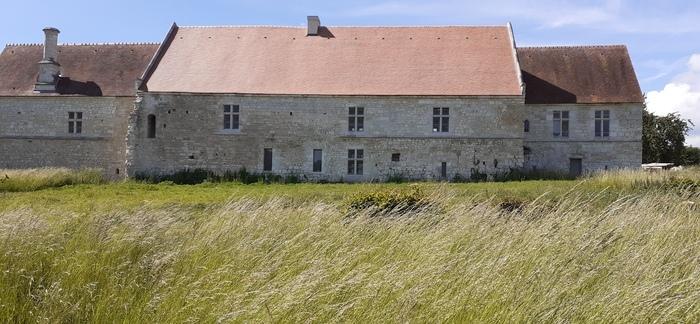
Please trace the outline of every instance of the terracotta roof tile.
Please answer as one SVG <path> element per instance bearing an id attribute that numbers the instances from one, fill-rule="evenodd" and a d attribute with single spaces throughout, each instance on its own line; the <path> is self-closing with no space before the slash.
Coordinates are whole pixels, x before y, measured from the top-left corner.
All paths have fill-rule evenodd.
<path id="1" fill-rule="evenodd" d="M 149 91 L 165 92 L 216 93 L 348 95 L 522 95 L 516 66 L 508 27 L 322 27 L 319 36 L 306 37 L 306 28 L 288 27 L 259 27 L 182 27 L 176 30 L 171 43 L 146 84 Z"/>
<path id="2" fill-rule="evenodd" d="M 79 45 L 59 45 L 58 62 L 61 66 L 62 77 L 57 86 L 58 94 L 73 95 L 104 96 L 135 96 L 135 82 L 142 74 L 152 56 L 158 48 L 158 44 L 83 44 Z M 34 96 L 33 90 L 38 72 L 38 62 L 42 59 L 43 49 L 42 45 L 33 44 L 8 45 L 0 55 L 0 96 Z"/>
<path id="3" fill-rule="evenodd" d="M 580 103 L 639 103 L 644 101 L 626 46 L 572 46 L 570 47 L 528 47 L 518 48 L 518 55 L 526 88 L 526 103 L 535 104 Z"/>

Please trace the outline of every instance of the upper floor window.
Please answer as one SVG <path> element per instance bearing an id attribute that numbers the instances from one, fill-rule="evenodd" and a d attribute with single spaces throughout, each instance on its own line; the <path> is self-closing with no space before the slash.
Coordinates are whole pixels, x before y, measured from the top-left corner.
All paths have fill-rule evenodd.
<path id="1" fill-rule="evenodd" d="M 553 111 L 553 137 L 569 137 L 569 111 Z"/>
<path id="2" fill-rule="evenodd" d="M 68 112 L 68 133 L 71 134 L 81 134 L 82 132 L 82 112 Z"/>
<path id="3" fill-rule="evenodd" d="M 525 134 L 526 133 L 528 133 L 530 129 L 530 124 L 529 120 L 525 120 L 523 124 Z"/>
<path id="4" fill-rule="evenodd" d="M 348 107 L 348 131 L 353 132 L 360 132 L 364 131 L 364 107 Z"/>
<path id="5" fill-rule="evenodd" d="M 449 107 L 434 107 L 433 110 L 433 132 L 449 132 Z"/>
<path id="6" fill-rule="evenodd" d="M 364 155 L 363 149 L 349 149 L 348 152 L 348 175 L 363 175 L 363 161 Z"/>
<path id="7" fill-rule="evenodd" d="M 224 114 L 223 115 L 224 120 L 223 127 L 226 130 L 239 130 L 239 119 L 240 109 L 238 105 L 223 105 Z"/>
<path id="8" fill-rule="evenodd" d="M 147 117 L 147 138 L 155 138 L 156 136 L 156 116 L 153 114 L 149 114 Z"/>
<path id="9" fill-rule="evenodd" d="M 595 137 L 609 137 L 610 131 L 610 110 L 595 110 Z"/>

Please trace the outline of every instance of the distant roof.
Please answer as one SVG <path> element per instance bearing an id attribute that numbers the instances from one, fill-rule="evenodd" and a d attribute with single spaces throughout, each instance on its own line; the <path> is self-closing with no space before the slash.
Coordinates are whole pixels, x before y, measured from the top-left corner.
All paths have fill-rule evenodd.
<path id="1" fill-rule="evenodd" d="M 493 27 L 320 27 L 319 36 L 306 36 L 307 29 L 295 27 L 186 27 L 174 28 L 170 39 L 166 40 L 161 60 L 153 68 L 145 85 L 149 91 L 164 92 L 318 95 L 445 95 L 468 96 L 520 96 L 522 92 L 509 28 L 505 26 Z"/>
<path id="2" fill-rule="evenodd" d="M 626 46 L 578 46 L 576 47 L 523 47 L 517 49 L 526 89 L 526 103 L 538 104 L 572 103 L 640 103 L 644 100 Z"/>
<path id="3" fill-rule="evenodd" d="M 159 45 L 155 44 L 88 44 L 84 45 L 59 45 L 59 52 L 57 61 L 61 66 L 61 72 L 62 76 L 57 85 L 58 94 L 73 95 L 104 96 L 135 96 L 135 82 L 142 74 Z M 28 45 L 7 45 L 0 56 L 0 96 L 34 96 L 33 91 L 38 72 L 38 63 L 43 57 L 43 46 L 38 44 Z"/>

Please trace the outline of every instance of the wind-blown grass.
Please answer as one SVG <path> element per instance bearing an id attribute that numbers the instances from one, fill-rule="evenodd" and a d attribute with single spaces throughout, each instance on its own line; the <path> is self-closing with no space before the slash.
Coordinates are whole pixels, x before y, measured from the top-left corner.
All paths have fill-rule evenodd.
<path id="1" fill-rule="evenodd" d="M 97 169 L 74 170 L 63 168 L 42 168 L 42 169 L 0 170 L 0 192 L 15 192 L 32 191 L 49 188 L 60 187 L 68 185 L 83 184 L 96 184 L 103 183 L 104 179 L 102 173 Z"/>
<path id="2" fill-rule="evenodd" d="M 446 321 L 467 322 L 700 322 L 700 193 L 694 188 L 667 190 L 647 187 L 624 192 L 609 186 L 593 193 L 589 190 L 605 183 L 636 183 L 615 177 L 635 177 L 631 174 L 593 177 L 563 192 L 545 193 L 534 199 L 523 199 L 519 208 L 504 208 L 494 195 L 464 195 L 465 185 L 442 185 L 425 187 L 428 203 L 440 208 L 404 209 L 378 217 L 370 208 L 348 217 L 343 201 L 316 199 L 295 200 L 281 195 L 234 195 L 229 201 L 204 207 L 178 205 L 170 207 L 145 204 L 130 211 L 118 207 L 77 212 L 16 206 L 0 213 L 0 317 L 12 322 L 40 321 L 57 322 L 230 322 L 336 322 L 341 321 L 364 322 Z M 315 185 L 320 193 L 327 186 Z M 188 187 L 198 191 L 208 187 Z"/>

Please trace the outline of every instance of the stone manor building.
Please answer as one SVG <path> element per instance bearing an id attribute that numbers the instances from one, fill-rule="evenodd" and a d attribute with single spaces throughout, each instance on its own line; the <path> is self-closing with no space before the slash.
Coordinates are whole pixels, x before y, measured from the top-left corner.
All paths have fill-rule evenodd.
<path id="1" fill-rule="evenodd" d="M 246 169 L 252 172 L 298 175 L 307 180 L 352 181 L 373 181 L 395 176 L 418 179 L 446 179 L 503 173 L 514 169 L 545 170 L 576 175 L 593 170 L 640 167 L 643 97 L 625 46 L 517 47 L 511 26 L 381 27 L 323 27 L 317 17 L 309 17 L 307 27 L 240 26 L 184 27 L 173 25 L 161 44 L 94 44 L 58 45 L 58 29 L 46 27 L 44 45 L 7 45 L 0 57 L 0 168 L 55 166 L 75 168 L 99 168 L 112 177 L 171 173 L 179 170 L 200 168 L 220 172 Z"/>

